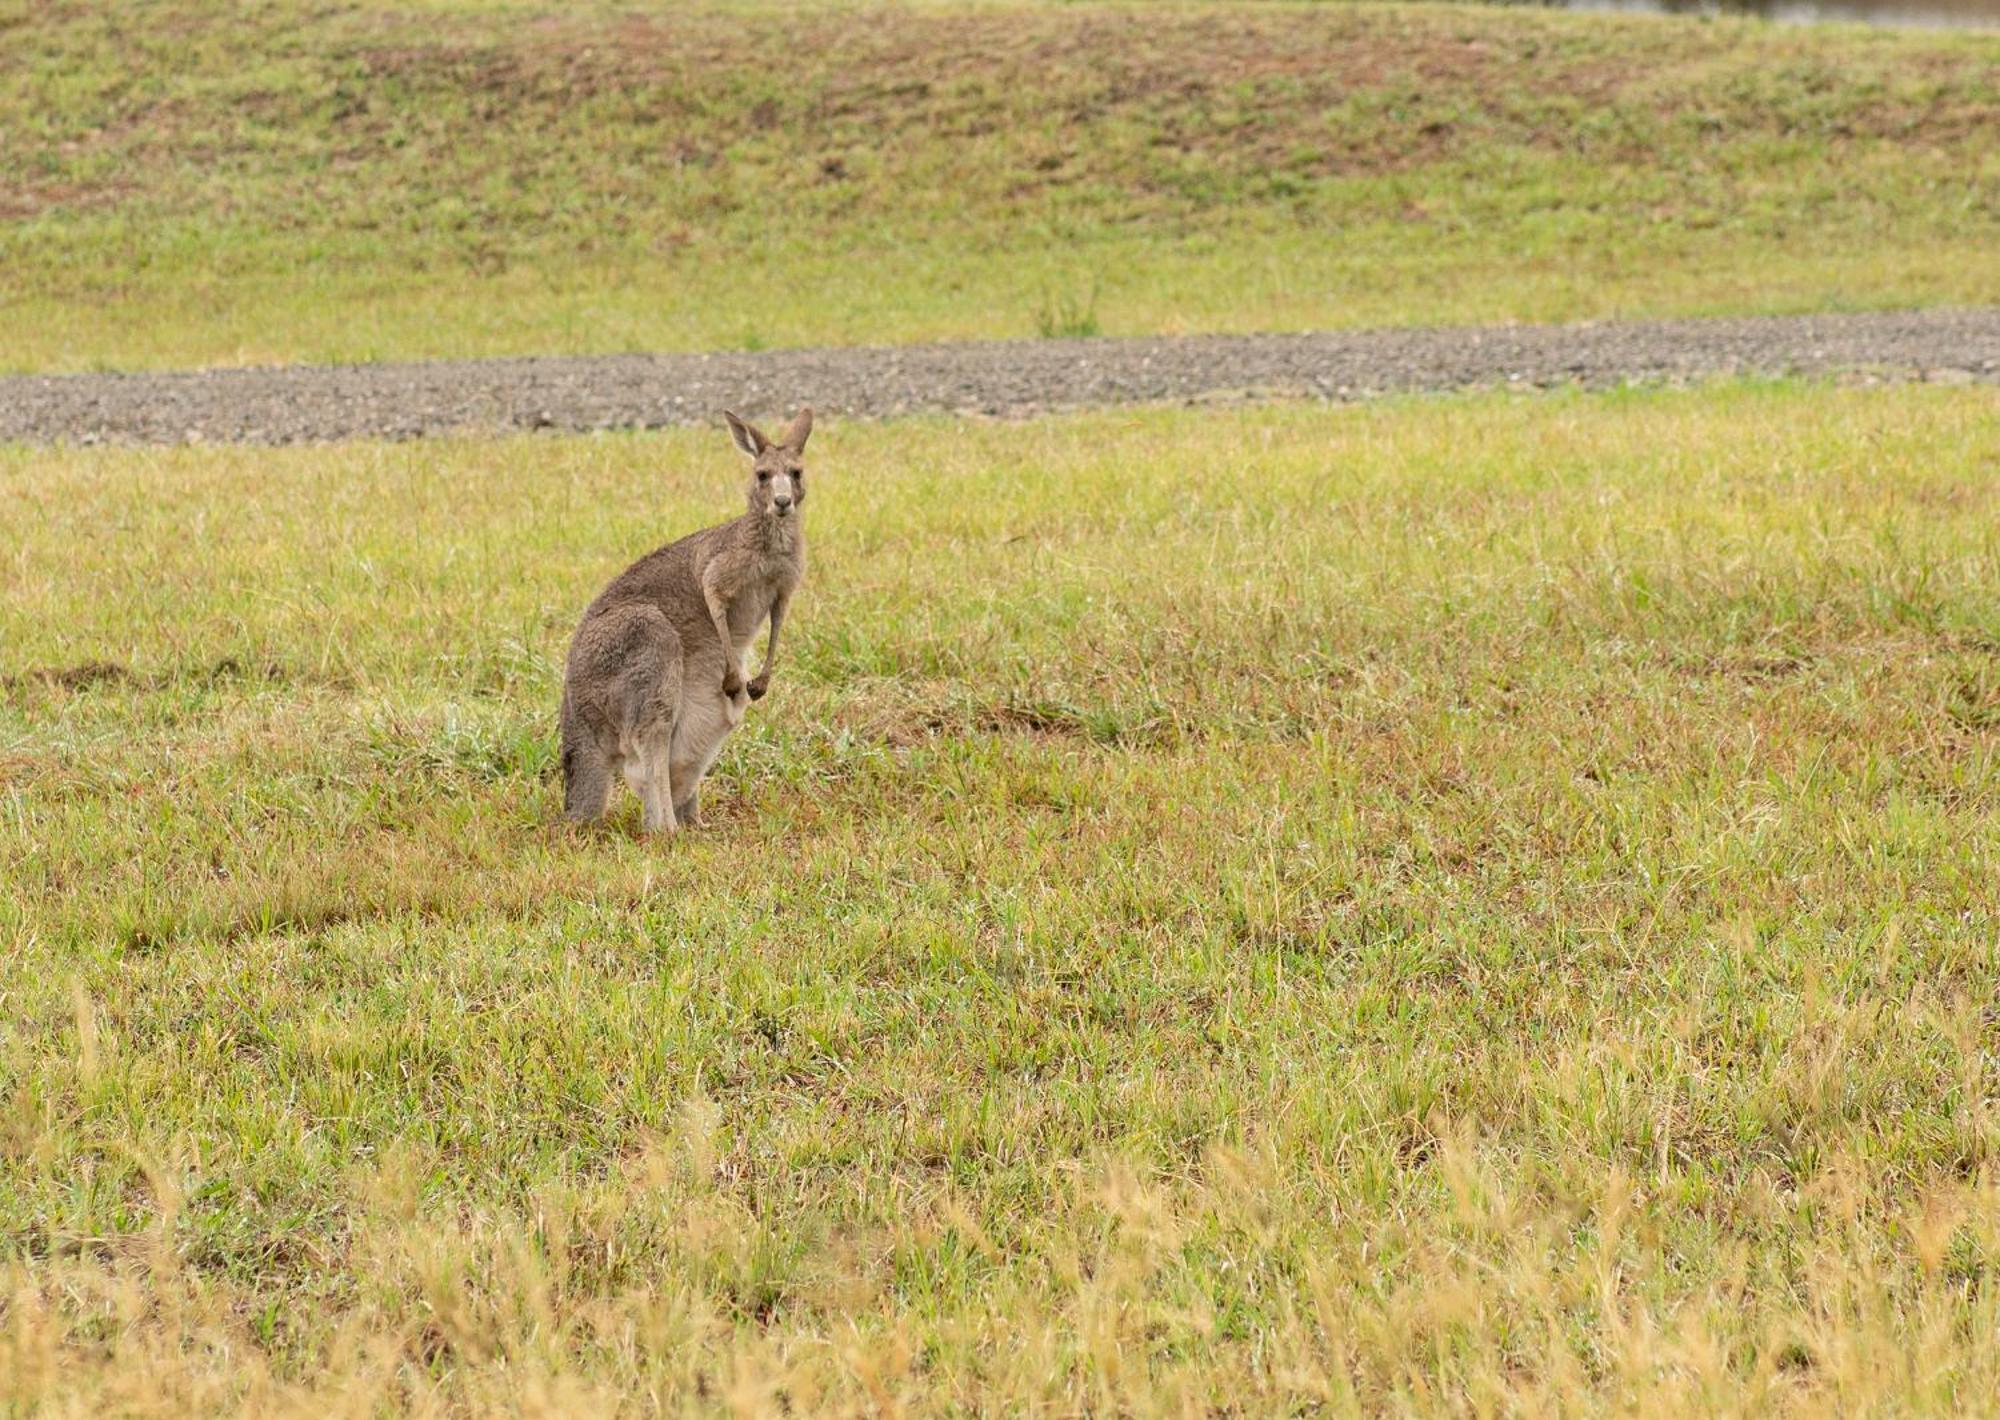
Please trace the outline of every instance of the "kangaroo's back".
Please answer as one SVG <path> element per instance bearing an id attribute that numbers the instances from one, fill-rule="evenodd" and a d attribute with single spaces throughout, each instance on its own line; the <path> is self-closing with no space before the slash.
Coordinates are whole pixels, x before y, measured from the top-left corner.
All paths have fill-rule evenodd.
<path id="1" fill-rule="evenodd" d="M 713 634 L 701 587 L 702 572 L 716 545 L 722 541 L 732 525 L 725 524 L 697 531 L 639 558 L 610 582 L 584 612 L 578 635 L 595 619 L 623 606 L 650 605 L 658 608 L 685 641 L 700 642 L 703 633 Z"/>

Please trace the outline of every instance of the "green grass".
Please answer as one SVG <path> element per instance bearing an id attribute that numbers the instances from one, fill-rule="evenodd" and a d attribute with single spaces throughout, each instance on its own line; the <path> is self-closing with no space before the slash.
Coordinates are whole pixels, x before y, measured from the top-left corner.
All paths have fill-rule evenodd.
<path id="1" fill-rule="evenodd" d="M 0 1409 L 607 1412 L 916 1409 L 1017 1413 L 1525 1410 L 1963 1412 L 1995 1393 L 1997 728 L 2000 724 L 2000 416 L 1988 391 L 1739 385 L 1703 390 L 824 427 L 815 440 L 814 559 L 778 677 L 711 781 L 711 828 L 665 843 L 636 837 L 630 798 L 605 832 L 564 831 L 551 772 L 558 661 L 579 606 L 631 555 L 735 508 L 741 471 L 721 432 L 288 449 L 0 451 L 0 496 L 15 530 L 0 587 Z"/>
<path id="2" fill-rule="evenodd" d="M 111 5 L 0 1 L 0 370 L 893 342 L 1096 329 L 1108 334 L 1851 308 L 2000 301 L 2000 38 L 1441 6 L 1172 5 L 653 6 L 445 3 L 212 7 L 176 0 Z"/>

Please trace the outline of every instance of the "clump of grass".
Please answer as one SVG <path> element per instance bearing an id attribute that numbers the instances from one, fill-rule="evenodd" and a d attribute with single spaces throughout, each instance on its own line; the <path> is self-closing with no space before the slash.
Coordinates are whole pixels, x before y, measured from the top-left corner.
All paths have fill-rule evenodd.
<path id="1" fill-rule="evenodd" d="M 1085 288 L 1045 288 L 1036 313 L 1036 331 L 1042 338 L 1085 338 L 1099 336 L 1103 330 L 1097 314 L 1098 284 L 1094 278 Z"/>
<path id="2" fill-rule="evenodd" d="M 37 508 L 0 570 L 0 1409 L 280 1412 L 971 1409 L 987 1412 L 1534 1410 L 1955 1411 L 1995 1389 L 1995 946 L 1995 410 L 1984 391 L 1743 385 L 1689 391 L 1078 415 L 1000 425 L 925 419 L 822 429 L 810 575 L 779 679 L 718 767 L 706 830 L 665 844 L 561 829 L 548 759 L 561 651 L 579 605 L 634 552 L 729 509 L 738 470 L 715 432 L 283 449 L 0 451 L 0 504 Z"/>

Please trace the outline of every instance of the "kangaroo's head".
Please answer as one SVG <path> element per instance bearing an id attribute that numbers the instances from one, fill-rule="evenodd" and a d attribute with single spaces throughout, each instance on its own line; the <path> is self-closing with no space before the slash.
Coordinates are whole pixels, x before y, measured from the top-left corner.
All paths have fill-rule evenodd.
<path id="1" fill-rule="evenodd" d="M 730 411 L 722 412 L 737 446 L 752 459 L 752 473 L 747 494 L 751 515 L 780 521 L 795 516 L 806 495 L 802 455 L 814 421 L 810 407 L 801 409 L 781 440 L 771 440 L 753 425 Z"/>

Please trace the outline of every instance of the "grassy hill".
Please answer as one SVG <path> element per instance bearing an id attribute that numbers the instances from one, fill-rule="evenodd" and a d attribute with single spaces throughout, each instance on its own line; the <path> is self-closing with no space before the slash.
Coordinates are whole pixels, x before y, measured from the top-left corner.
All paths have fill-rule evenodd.
<path id="1" fill-rule="evenodd" d="M 2000 300 L 2000 39 L 1408 5 L 597 5 L 472 2 L 219 7 L 167 0 L 109 6 L 12 2 L 0 13 L 0 367 L 17 370 L 826 343 L 1819 309 Z"/>

